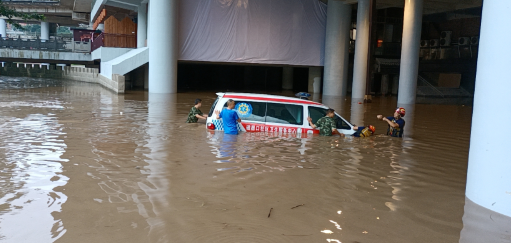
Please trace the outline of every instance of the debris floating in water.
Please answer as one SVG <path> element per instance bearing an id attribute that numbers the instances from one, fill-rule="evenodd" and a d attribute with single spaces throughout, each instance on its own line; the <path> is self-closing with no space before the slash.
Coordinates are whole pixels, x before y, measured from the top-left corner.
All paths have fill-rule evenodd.
<path id="1" fill-rule="evenodd" d="M 271 208 L 268 215 L 268 219 L 271 215 L 271 213 L 273 208 Z"/>
<path id="2" fill-rule="evenodd" d="M 304 206 L 304 204 L 300 204 L 300 205 L 295 206 L 290 209 L 292 209 L 302 206 Z"/>

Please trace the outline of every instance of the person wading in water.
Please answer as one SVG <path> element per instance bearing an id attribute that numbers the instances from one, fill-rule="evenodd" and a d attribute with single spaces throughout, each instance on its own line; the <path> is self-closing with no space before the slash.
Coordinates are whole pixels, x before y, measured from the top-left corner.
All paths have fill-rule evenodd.
<path id="1" fill-rule="evenodd" d="M 377 119 L 385 121 L 388 125 L 387 135 L 389 135 L 393 137 L 402 137 L 403 135 L 404 128 L 405 124 L 405 120 L 401 118 L 405 116 L 405 109 L 401 107 L 399 107 L 394 111 L 394 116 L 384 117 L 381 115 L 377 115 Z"/>
<path id="2" fill-rule="evenodd" d="M 224 132 L 225 134 L 238 135 L 237 124 L 238 122 L 242 122 L 238 115 L 236 111 L 234 110 L 235 106 L 235 101 L 231 100 L 230 98 L 227 102 L 227 109 L 223 109 L 221 112 L 217 110 L 215 111 L 216 117 L 216 119 L 222 119 L 223 121 Z"/>
<path id="3" fill-rule="evenodd" d="M 374 135 L 375 131 L 375 127 L 371 125 L 370 125 L 366 127 L 360 126 L 355 126 L 354 125 L 353 130 L 357 131 L 351 136 L 358 137 L 368 137 Z"/>
<path id="4" fill-rule="evenodd" d="M 208 116 L 207 115 L 203 115 L 202 111 L 200 109 L 202 100 L 200 99 L 196 99 L 195 102 L 195 104 L 191 109 L 188 115 L 187 121 L 185 122 L 190 123 L 195 123 L 199 120 L 197 119 L 207 119 Z"/>
<path id="5" fill-rule="evenodd" d="M 345 135 L 341 134 L 337 131 L 336 127 L 336 123 L 334 119 L 335 115 L 335 111 L 331 108 L 327 110 L 326 115 L 326 116 L 319 119 L 318 120 L 314 125 L 312 122 L 312 118 L 310 117 L 307 118 L 308 121 L 310 126 L 314 129 L 319 128 L 320 134 L 320 135 L 325 136 L 332 136 L 332 134 L 337 134 L 343 136 Z"/>

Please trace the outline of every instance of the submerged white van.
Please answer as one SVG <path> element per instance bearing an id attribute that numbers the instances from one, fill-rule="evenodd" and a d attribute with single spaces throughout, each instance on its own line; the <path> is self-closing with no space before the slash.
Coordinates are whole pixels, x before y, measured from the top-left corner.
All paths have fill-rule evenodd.
<path id="1" fill-rule="evenodd" d="M 235 109 L 243 122 L 237 124 L 238 131 L 245 132 L 275 132 L 287 134 L 319 134 L 319 129 L 312 129 L 307 120 L 307 117 L 311 117 L 313 123 L 325 115 L 328 107 L 320 103 L 292 97 L 260 94 L 238 93 L 217 93 L 218 97 L 211 107 L 206 123 L 208 129 L 218 131 L 223 131 L 223 123 L 221 119 L 216 119 L 215 110 L 220 111 L 227 108 L 226 102 L 230 99 L 234 100 L 236 104 Z M 335 121 L 336 121 L 338 132 L 348 135 L 355 133 L 352 125 L 336 113 Z"/>

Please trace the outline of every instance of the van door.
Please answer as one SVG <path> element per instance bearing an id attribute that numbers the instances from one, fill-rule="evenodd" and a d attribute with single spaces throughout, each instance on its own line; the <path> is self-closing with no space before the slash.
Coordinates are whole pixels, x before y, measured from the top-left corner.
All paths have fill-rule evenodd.
<path id="1" fill-rule="evenodd" d="M 299 104 L 275 103 L 269 102 L 267 103 L 266 122 L 266 131 L 272 132 L 287 133 L 293 134 L 302 133 L 302 127 L 304 123 L 304 106 Z"/>
<path id="2" fill-rule="evenodd" d="M 339 132 L 348 135 L 355 133 L 355 132 L 352 128 L 353 126 L 343 118 L 336 113 L 336 115 L 334 119 L 336 123 L 336 127 Z M 322 117 L 326 116 L 326 113 L 327 109 L 322 107 L 308 106 L 308 110 L 309 116 L 314 124 Z M 318 132 L 314 132 L 315 133 L 319 133 L 319 132 L 320 131 L 314 130 Z"/>

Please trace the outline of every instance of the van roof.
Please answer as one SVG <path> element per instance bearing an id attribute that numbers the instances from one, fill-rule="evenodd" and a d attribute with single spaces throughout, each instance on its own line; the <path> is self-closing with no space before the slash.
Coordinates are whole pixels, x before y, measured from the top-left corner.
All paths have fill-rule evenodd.
<path id="1" fill-rule="evenodd" d="M 326 105 L 316 102 L 302 99 L 294 97 L 290 97 L 277 95 L 259 94 L 253 93 L 238 93 L 228 92 L 224 93 L 220 92 L 219 93 L 215 93 L 220 97 L 225 98 L 244 99 L 257 100 L 264 101 L 287 102 L 292 103 L 317 105 L 324 106 Z"/>

